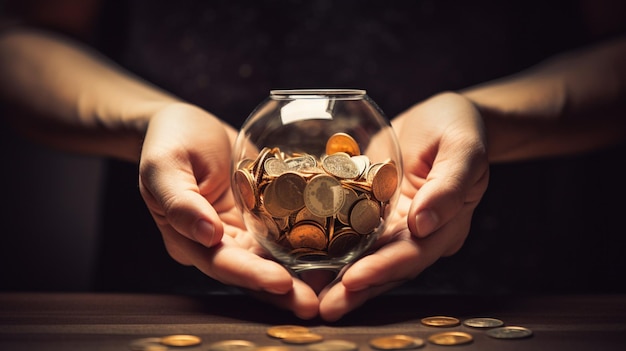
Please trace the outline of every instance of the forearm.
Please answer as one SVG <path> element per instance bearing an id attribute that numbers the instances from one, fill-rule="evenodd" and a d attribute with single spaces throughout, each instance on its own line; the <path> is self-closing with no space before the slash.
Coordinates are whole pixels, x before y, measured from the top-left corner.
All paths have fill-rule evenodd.
<path id="1" fill-rule="evenodd" d="M 555 57 L 516 75 L 467 89 L 461 93 L 475 103 L 484 117 L 487 131 L 489 158 L 492 162 L 507 161 L 584 152 L 612 145 L 626 139 L 626 37 Z"/>
<path id="2" fill-rule="evenodd" d="M 21 29 L 5 33 L 0 38 L 0 93 L 14 115 L 8 117 L 29 135 L 44 142 L 66 150 L 115 157 L 130 160 L 138 160 L 141 141 L 150 116 L 166 105 L 177 102 L 176 98 L 131 75 L 97 53 L 77 43 L 40 31 Z"/>

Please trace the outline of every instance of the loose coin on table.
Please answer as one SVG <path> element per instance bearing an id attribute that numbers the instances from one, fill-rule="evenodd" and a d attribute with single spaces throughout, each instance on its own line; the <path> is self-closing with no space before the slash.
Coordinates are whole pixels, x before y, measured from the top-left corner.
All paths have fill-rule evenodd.
<path id="1" fill-rule="evenodd" d="M 310 332 L 309 328 L 303 326 L 295 325 L 278 325 L 270 327 L 266 330 L 267 335 L 272 336 L 270 337 L 281 339 L 294 334 L 301 333 L 308 333 Z"/>
<path id="2" fill-rule="evenodd" d="M 424 345 L 424 340 L 420 338 L 407 335 L 397 334 L 398 335 L 383 336 L 370 339 L 369 344 L 372 347 L 379 350 L 404 350 L 418 348 Z"/>
<path id="3" fill-rule="evenodd" d="M 255 348 L 254 351 L 291 351 L 292 349 L 288 346 L 281 346 L 271 345 L 267 345 L 265 346 L 260 346 Z"/>
<path id="4" fill-rule="evenodd" d="M 524 338 L 532 336 L 533 332 L 529 329 L 524 327 L 518 326 L 507 326 L 505 327 L 501 327 L 488 330 L 486 333 L 488 336 L 499 339 L 517 339 Z"/>
<path id="5" fill-rule="evenodd" d="M 460 324 L 460 320 L 456 318 L 452 317 L 444 316 L 433 316 L 431 317 L 426 317 L 421 319 L 421 322 L 423 325 L 435 327 L 451 327 L 456 326 Z"/>
<path id="6" fill-rule="evenodd" d="M 336 339 L 332 340 L 327 340 L 312 344 L 307 347 L 307 351 L 358 351 L 358 345 L 354 342 L 346 340 Z"/>
<path id="7" fill-rule="evenodd" d="M 194 335 L 182 334 L 176 334 L 174 335 L 169 335 L 161 338 L 161 342 L 163 345 L 180 347 L 182 346 L 186 347 L 187 346 L 194 346 L 200 344 L 202 341 L 200 337 Z"/>
<path id="8" fill-rule="evenodd" d="M 320 334 L 309 332 L 307 333 L 295 333 L 282 338 L 281 340 L 286 343 L 291 344 L 307 344 L 319 342 L 323 340 L 323 336 Z"/>
<path id="9" fill-rule="evenodd" d="M 467 319 L 463 321 L 463 325 L 474 328 L 493 328 L 503 326 L 504 322 L 501 320 L 494 318 L 479 317 L 477 318 L 473 318 Z"/>
<path id="10" fill-rule="evenodd" d="M 469 334 L 464 332 L 458 332 L 453 331 L 449 332 L 443 332 L 432 335 L 428 337 L 428 341 L 436 345 L 449 346 L 465 344 L 469 343 L 473 341 L 473 337 Z"/>
<path id="11" fill-rule="evenodd" d="M 148 337 L 146 338 L 141 338 L 133 340 L 129 345 L 130 351 L 164 351 L 168 350 L 168 346 L 161 344 L 161 338 L 157 337 Z"/>
<path id="12" fill-rule="evenodd" d="M 252 342 L 247 340 L 242 340 L 235 339 L 231 340 L 224 340 L 212 343 L 208 346 L 208 351 L 249 351 L 256 350 L 257 346 L 256 344 Z"/>

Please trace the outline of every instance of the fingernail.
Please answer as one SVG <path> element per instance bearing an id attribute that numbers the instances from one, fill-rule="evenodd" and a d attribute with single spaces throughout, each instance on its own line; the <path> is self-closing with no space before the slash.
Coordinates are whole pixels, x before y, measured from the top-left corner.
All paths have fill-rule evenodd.
<path id="1" fill-rule="evenodd" d="M 213 240 L 215 229 L 213 225 L 209 222 L 203 219 L 199 219 L 197 223 L 195 228 L 194 237 L 198 240 L 203 243 L 207 243 L 212 246 Z"/>
<path id="2" fill-rule="evenodd" d="M 419 236 L 425 236 L 429 234 L 434 231 L 438 224 L 439 219 L 436 213 L 430 210 L 425 210 L 420 212 L 416 216 L 416 226 Z"/>

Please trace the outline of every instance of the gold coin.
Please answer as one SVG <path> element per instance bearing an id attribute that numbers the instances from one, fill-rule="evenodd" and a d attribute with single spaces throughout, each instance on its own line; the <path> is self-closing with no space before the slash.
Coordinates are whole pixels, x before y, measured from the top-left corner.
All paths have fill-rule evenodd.
<path id="1" fill-rule="evenodd" d="M 281 339 L 287 336 L 292 335 L 298 333 L 308 333 L 310 332 L 309 328 L 303 326 L 293 325 L 279 325 L 270 327 L 266 331 L 267 335 L 272 336 L 270 337 Z"/>
<path id="2" fill-rule="evenodd" d="M 428 341 L 434 344 L 439 345 L 448 346 L 465 344 L 469 343 L 473 341 L 473 337 L 469 334 L 464 332 L 443 332 L 441 333 L 434 334 L 428 337 Z"/>
<path id="3" fill-rule="evenodd" d="M 277 194 L 276 189 L 275 182 L 270 182 L 263 190 L 263 197 L 262 204 L 265 209 L 271 216 L 276 217 L 285 217 L 290 215 L 291 211 L 281 206 L 281 205 L 277 198 Z"/>
<path id="4" fill-rule="evenodd" d="M 302 221 L 293 226 L 287 235 L 287 239 L 293 248 L 310 248 L 320 250 L 326 249 L 327 243 L 327 239 L 324 230 L 317 222 L 311 221 Z"/>
<path id="5" fill-rule="evenodd" d="M 307 207 L 303 207 L 296 215 L 295 219 L 295 223 L 296 223 L 307 220 L 314 221 L 323 226 L 327 225 L 326 224 L 326 218 L 314 215 Z"/>
<path id="6" fill-rule="evenodd" d="M 261 176 L 264 172 L 264 164 L 266 159 L 272 156 L 272 150 L 266 147 L 261 150 L 261 151 L 252 165 L 252 171 L 253 177 L 257 182 L 257 186 L 263 177 Z"/>
<path id="7" fill-rule="evenodd" d="M 337 219 L 342 223 L 349 226 L 349 217 L 350 211 L 353 205 L 356 201 L 358 197 L 357 193 L 353 189 L 349 188 L 344 188 L 345 197 L 343 206 L 340 209 L 337 214 Z"/>
<path id="8" fill-rule="evenodd" d="M 440 327 L 451 327 L 456 326 L 460 324 L 460 320 L 456 318 L 452 317 L 444 316 L 433 316 L 431 317 L 421 318 L 421 323 L 427 326 Z"/>
<path id="9" fill-rule="evenodd" d="M 323 336 L 320 334 L 310 332 L 306 333 L 295 333 L 287 336 L 281 339 L 283 342 L 291 344 L 307 344 L 312 343 L 319 342 L 323 340 Z"/>
<path id="10" fill-rule="evenodd" d="M 358 246 L 361 240 L 361 236 L 350 228 L 345 228 L 336 232 L 332 237 L 328 245 L 328 255 L 332 257 L 339 257 L 343 256 L 348 253 L 353 249 Z"/>
<path id="11" fill-rule="evenodd" d="M 335 215 L 341 208 L 345 200 L 345 195 L 340 182 L 332 176 L 321 174 L 313 177 L 306 185 L 304 193 L 304 201 L 307 208 L 314 214 L 321 217 L 329 217 Z"/>
<path id="12" fill-rule="evenodd" d="M 307 184 L 305 179 L 299 174 L 292 172 L 287 172 L 282 174 L 273 181 L 275 196 L 279 206 L 290 211 L 295 211 L 304 207 L 304 201 L 303 194 L 305 187 Z"/>
<path id="13" fill-rule="evenodd" d="M 515 339 L 524 338 L 532 336 L 533 332 L 529 329 L 524 327 L 518 326 L 507 326 L 505 327 L 500 327 L 488 330 L 486 333 L 488 336 L 499 339 Z"/>
<path id="14" fill-rule="evenodd" d="M 171 335 L 161 338 L 161 343 L 168 346 L 174 346 L 178 347 L 187 346 L 194 346 L 200 344 L 202 341 L 200 337 L 194 335 L 180 334 L 174 334 L 176 335 Z"/>
<path id="15" fill-rule="evenodd" d="M 142 338 L 133 340 L 129 345 L 130 350 L 135 351 L 165 351 L 169 348 L 161 343 L 161 338 L 155 337 L 150 337 L 148 338 Z"/>
<path id="16" fill-rule="evenodd" d="M 499 327 L 505 324 L 504 323 L 503 321 L 495 318 L 485 318 L 481 317 L 479 318 L 471 318 L 463 321 L 463 325 L 474 328 L 490 328 Z"/>
<path id="17" fill-rule="evenodd" d="M 235 339 L 233 340 L 224 340 L 213 343 L 208 346 L 208 351 L 252 351 L 258 348 L 256 344 L 250 341 L 246 340 L 239 340 Z"/>
<path id="18" fill-rule="evenodd" d="M 348 154 L 351 156 L 355 156 L 360 155 L 360 149 L 358 144 L 349 134 L 343 133 L 336 133 L 330 137 L 327 141 L 326 146 L 326 154 L 330 155 L 334 154 L 338 152 L 343 152 Z"/>
<path id="19" fill-rule="evenodd" d="M 260 346 L 255 348 L 254 351 L 289 351 L 293 350 L 289 347 L 287 346 L 279 346 L 273 345 L 270 345 L 266 346 Z"/>
<path id="20" fill-rule="evenodd" d="M 376 168 L 376 169 L 372 177 L 371 183 L 373 196 L 379 201 L 384 202 L 388 201 L 394 194 L 398 186 L 398 175 L 396 166 L 392 163 L 386 163 Z"/>
<path id="21" fill-rule="evenodd" d="M 423 339 L 406 335 L 399 334 L 397 335 L 385 336 L 374 338 L 369 341 L 369 345 L 374 348 L 381 350 L 400 350 L 411 349 L 420 347 L 424 345 L 424 341 Z"/>
<path id="22" fill-rule="evenodd" d="M 375 230 L 381 222 L 380 213 L 381 212 L 380 205 L 375 201 L 364 198 L 365 199 L 358 200 L 352 207 L 350 214 L 350 225 L 358 234 L 368 234 Z"/>
<path id="23" fill-rule="evenodd" d="M 333 340 L 329 340 L 323 341 L 307 346 L 307 351 L 358 351 L 358 345 L 354 342 L 346 340 L 335 339 Z"/>
<path id="24" fill-rule="evenodd" d="M 247 170 L 243 169 L 239 169 L 234 173 L 233 177 L 233 181 L 235 185 L 236 192 L 241 203 L 246 209 L 251 210 L 255 207 L 256 203 L 257 195 L 257 189 L 254 180 L 251 175 Z"/>
<path id="25" fill-rule="evenodd" d="M 247 159 L 243 159 L 238 162 L 236 168 L 237 170 L 242 169 L 251 170 L 254 163 L 254 160 L 246 158 Z"/>

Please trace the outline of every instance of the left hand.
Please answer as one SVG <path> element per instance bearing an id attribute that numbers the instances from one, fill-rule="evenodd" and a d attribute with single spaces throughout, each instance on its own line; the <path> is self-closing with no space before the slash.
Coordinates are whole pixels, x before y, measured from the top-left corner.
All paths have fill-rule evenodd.
<path id="1" fill-rule="evenodd" d="M 325 320 L 334 321 L 373 298 L 414 278 L 441 257 L 454 254 L 461 248 L 469 232 L 473 212 L 487 188 L 489 173 L 484 127 L 479 112 L 469 100 L 455 93 L 442 93 L 416 105 L 393 120 L 392 124 L 398 136 L 403 158 L 404 177 L 396 210 L 387 220 L 387 228 L 376 244 L 372 253 L 358 260 L 346 270 L 341 280 L 323 290 L 320 294 L 320 316 Z"/>

